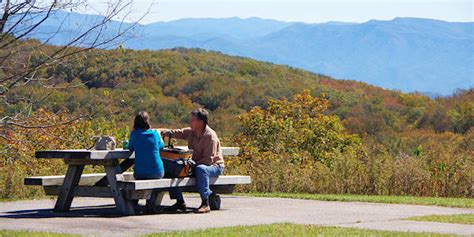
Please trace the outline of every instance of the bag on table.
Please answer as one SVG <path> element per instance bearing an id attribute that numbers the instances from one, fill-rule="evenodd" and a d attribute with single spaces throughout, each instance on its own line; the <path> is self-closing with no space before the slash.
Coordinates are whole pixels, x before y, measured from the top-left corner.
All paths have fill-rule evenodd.
<path id="1" fill-rule="evenodd" d="M 160 152 L 160 157 L 170 159 L 179 159 L 177 158 L 191 159 L 192 157 L 192 150 L 169 147 L 170 146 L 166 147 L 162 150 Z"/>
<path id="2" fill-rule="evenodd" d="M 116 146 L 116 142 L 113 136 L 96 136 L 95 138 L 94 136 L 95 142 L 92 148 L 95 150 L 115 150 Z"/>

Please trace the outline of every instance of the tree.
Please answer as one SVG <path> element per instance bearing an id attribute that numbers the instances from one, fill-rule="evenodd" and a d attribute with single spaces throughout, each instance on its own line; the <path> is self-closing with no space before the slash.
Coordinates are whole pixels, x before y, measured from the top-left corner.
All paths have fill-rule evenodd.
<path id="1" fill-rule="evenodd" d="M 34 105 L 47 99 L 50 93 L 45 93 L 42 98 L 17 97 L 15 93 L 9 93 L 13 88 L 34 85 L 53 90 L 61 88 L 61 81 L 51 77 L 45 77 L 45 70 L 59 64 L 67 64 L 69 60 L 83 52 L 96 48 L 105 48 L 120 44 L 129 37 L 128 33 L 132 31 L 149 11 L 136 19 L 131 19 L 132 5 L 132 0 L 111 0 L 106 3 L 105 11 L 96 12 L 103 17 L 95 17 L 89 22 L 80 25 L 72 32 L 66 32 L 64 24 L 70 14 L 76 10 L 86 10 L 91 8 L 87 2 L 82 0 L 56 0 L 36 1 L 28 0 L 24 1 L 6 0 L 0 21 L 0 102 L 7 106 L 11 103 L 22 104 L 22 107 L 12 114 L 0 113 L 0 139 L 11 139 L 7 135 L 19 127 L 24 128 L 32 128 L 20 119 L 30 115 Z M 49 32 L 39 32 L 40 27 L 52 16 L 59 13 L 66 14 L 59 26 Z M 51 47 L 47 45 L 58 35 L 70 37 L 69 42 L 59 47 Z M 35 127 L 55 126 L 54 124 L 46 122 Z M 42 40 L 28 40 L 42 33 Z M 72 121 L 87 116 L 82 114 L 70 119 Z M 132 24 L 126 22 L 132 20 Z"/>
<path id="2" fill-rule="evenodd" d="M 241 116 L 243 130 L 241 136 L 244 142 L 241 145 L 245 148 L 256 151 L 254 153 L 265 152 L 269 152 L 275 154 L 296 154 L 294 160 L 305 164 L 304 155 L 298 155 L 304 153 L 308 154 L 316 160 L 330 165 L 332 159 L 336 153 L 342 153 L 351 148 L 363 152 L 362 144 L 360 138 L 355 135 L 345 134 L 343 125 L 337 116 L 325 114 L 329 105 L 329 101 L 323 97 L 312 97 L 307 89 L 303 93 L 294 95 L 292 102 L 286 99 L 276 100 L 270 100 L 268 107 L 264 109 L 256 107 Z"/>

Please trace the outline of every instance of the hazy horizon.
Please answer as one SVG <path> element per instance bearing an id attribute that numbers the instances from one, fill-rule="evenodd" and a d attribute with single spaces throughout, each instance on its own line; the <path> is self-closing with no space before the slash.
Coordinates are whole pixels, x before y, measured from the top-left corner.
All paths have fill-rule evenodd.
<path id="1" fill-rule="evenodd" d="M 355 24 L 362 24 L 371 21 L 390 21 L 394 20 L 398 18 L 406 18 L 419 19 L 434 20 L 453 23 L 474 23 L 474 21 L 450 21 L 431 18 L 417 17 L 400 17 L 400 16 L 389 19 L 379 20 L 381 19 L 370 19 L 366 21 L 356 22 L 352 21 L 346 21 L 332 20 L 321 22 L 311 22 L 295 21 L 291 21 L 276 19 L 258 17 L 258 16 L 243 17 L 235 16 L 230 17 L 186 17 L 170 20 L 162 20 L 151 22 L 144 23 L 143 25 L 151 24 L 156 23 L 166 23 L 183 20 L 191 20 L 195 19 L 198 20 L 209 19 L 213 20 L 230 19 L 236 19 L 245 20 L 252 19 L 256 18 L 256 19 L 276 21 L 289 23 L 293 23 L 316 24 L 322 24 L 334 22 L 340 23 Z"/>
<path id="2" fill-rule="evenodd" d="M 263 19 L 291 22 L 314 23 L 322 23 L 334 21 L 338 22 L 361 23 L 371 20 L 391 20 L 398 17 L 423 18 L 452 22 L 474 22 L 474 6 L 471 0 L 456 0 L 452 1 L 438 0 L 395 1 L 391 0 L 367 1 L 352 0 L 338 1 L 317 0 L 281 1 L 260 0 L 256 1 L 242 0 L 221 1 L 179 0 L 164 0 L 158 1 L 134 0 L 131 13 L 124 21 L 134 21 L 142 16 L 149 10 L 148 14 L 142 19 L 141 23 L 145 24 L 157 22 L 166 22 L 188 18 L 229 18 L 236 17 L 244 19 L 255 17 Z M 90 0 L 88 9 L 79 9 L 78 13 L 101 14 L 105 8 L 104 2 L 100 0 Z"/>

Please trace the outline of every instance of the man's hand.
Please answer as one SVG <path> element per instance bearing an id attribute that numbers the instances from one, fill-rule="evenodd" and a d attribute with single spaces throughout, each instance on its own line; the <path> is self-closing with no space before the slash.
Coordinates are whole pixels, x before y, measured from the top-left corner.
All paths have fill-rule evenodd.
<path id="1" fill-rule="evenodd" d="M 161 135 L 164 137 L 169 137 L 173 135 L 175 133 L 171 130 L 161 130 Z"/>

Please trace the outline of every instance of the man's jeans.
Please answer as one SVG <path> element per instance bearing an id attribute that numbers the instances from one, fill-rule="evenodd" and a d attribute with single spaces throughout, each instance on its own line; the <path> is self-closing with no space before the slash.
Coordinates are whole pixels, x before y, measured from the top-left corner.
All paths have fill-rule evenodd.
<path id="1" fill-rule="evenodd" d="M 206 200 L 212 193 L 209 187 L 209 177 L 216 177 L 222 174 L 225 168 L 220 166 L 216 165 L 207 166 L 209 165 L 199 164 L 201 165 L 197 165 L 194 171 L 195 172 L 197 189 L 200 195 L 202 200 Z M 184 200 L 181 189 L 179 187 L 175 187 L 170 189 L 170 199 Z"/>

